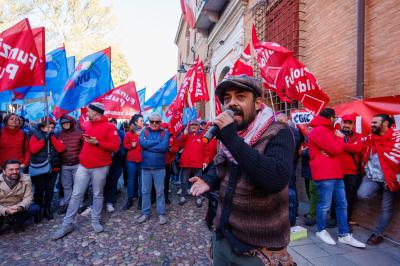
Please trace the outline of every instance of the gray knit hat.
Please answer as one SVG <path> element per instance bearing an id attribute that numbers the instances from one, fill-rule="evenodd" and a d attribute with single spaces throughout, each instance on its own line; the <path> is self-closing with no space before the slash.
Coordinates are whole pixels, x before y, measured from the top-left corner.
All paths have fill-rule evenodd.
<path id="1" fill-rule="evenodd" d="M 89 108 L 94 111 L 102 115 L 104 115 L 105 109 L 104 105 L 101 103 L 97 102 L 93 102 L 88 105 L 88 109 Z"/>

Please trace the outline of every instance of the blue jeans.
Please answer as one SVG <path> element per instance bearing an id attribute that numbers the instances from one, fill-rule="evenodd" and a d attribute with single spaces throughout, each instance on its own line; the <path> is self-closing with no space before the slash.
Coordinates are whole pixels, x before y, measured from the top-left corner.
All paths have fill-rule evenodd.
<path id="1" fill-rule="evenodd" d="M 19 225 L 22 225 L 32 217 L 36 215 L 36 214 L 40 212 L 40 208 L 37 204 L 33 203 L 32 203 L 28 209 L 16 214 L 15 215 L 15 223 Z"/>
<path id="2" fill-rule="evenodd" d="M 373 181 L 365 176 L 362 181 L 357 194 L 359 199 L 364 200 L 370 199 L 374 197 L 378 192 L 378 191 L 382 190 L 381 211 L 378 222 L 372 231 L 374 234 L 379 236 L 383 234 L 385 230 L 390 223 L 393 213 L 393 202 L 395 193 L 390 191 L 384 187 L 384 182 L 377 182 Z"/>
<path id="3" fill-rule="evenodd" d="M 317 217 L 317 230 L 320 231 L 326 229 L 326 225 L 327 213 L 331 206 L 332 200 L 334 200 L 336 208 L 336 217 L 340 236 L 346 236 L 349 232 L 348 226 L 347 211 L 347 204 L 344 184 L 343 179 L 330 179 L 332 180 L 315 181 L 318 192 Z"/>
<path id="4" fill-rule="evenodd" d="M 297 204 L 296 197 L 297 199 L 297 194 L 295 190 L 291 188 L 290 187 L 288 192 L 289 198 L 289 214 L 290 226 L 295 226 L 296 224 L 297 208 Z"/>
<path id="5" fill-rule="evenodd" d="M 127 186 L 128 192 L 128 199 L 131 199 L 138 196 L 141 197 L 142 195 L 141 189 L 142 185 L 141 178 L 141 163 L 135 162 L 127 161 L 128 182 L 128 188 Z M 135 191 L 138 191 L 139 195 L 136 195 Z"/>
<path id="6" fill-rule="evenodd" d="M 151 214 L 151 193 L 153 182 L 154 181 L 157 197 L 157 201 L 156 206 L 158 215 L 165 215 L 165 202 L 164 189 L 165 167 L 160 169 L 142 169 L 142 214 L 148 216 Z"/>

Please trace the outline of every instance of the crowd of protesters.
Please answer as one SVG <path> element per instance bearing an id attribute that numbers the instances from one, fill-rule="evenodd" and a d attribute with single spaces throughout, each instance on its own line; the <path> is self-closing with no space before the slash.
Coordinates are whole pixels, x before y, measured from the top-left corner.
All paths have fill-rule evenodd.
<path id="1" fill-rule="evenodd" d="M 44 118 L 38 123 L 32 124 L 15 114 L 9 113 L 2 117 L 2 127 L 0 133 L 0 162 L 2 169 L 0 180 L 0 231 L 11 225 L 16 232 L 23 231 L 26 222 L 32 218 L 36 224 L 44 219 L 54 219 L 54 212 L 64 216 L 62 224 L 52 237 L 55 241 L 73 231 L 75 217 L 79 212 L 91 213 L 93 230 L 98 233 L 102 232 L 101 215 L 104 205 L 107 212 L 114 212 L 118 182 L 122 177 L 128 194 L 121 211 L 136 207 L 139 211 L 134 218 L 137 223 L 144 223 L 151 218 L 152 203 L 155 203 L 159 225 L 168 223 L 166 204 L 171 204 L 170 182 L 179 186 L 177 208 L 187 203 L 187 198 L 194 193 L 196 206 L 201 207 L 206 199 L 203 194 L 190 191 L 192 183 L 199 180 L 191 178 L 205 175 L 215 163 L 218 143 L 215 138 L 206 143 L 201 139 L 212 123 L 201 120 L 193 120 L 177 135 L 170 134 L 158 113 L 150 114 L 147 125 L 141 114 L 137 114 L 119 128 L 115 119 L 110 120 L 104 116 L 104 105 L 97 103 L 88 104 L 88 121 L 81 125 L 68 115 L 61 117 L 58 122 L 50 118 Z M 375 115 L 371 122 L 372 133 L 368 138 L 355 132 L 356 115 L 350 114 L 341 117 L 340 129 L 335 129 L 336 117 L 334 109 L 326 108 L 308 124 L 308 134 L 301 133 L 284 113 L 276 114 L 277 131 L 287 127 L 293 140 L 290 174 L 287 193 L 268 192 L 286 195 L 288 203 L 287 217 L 292 227 L 297 223 L 298 193 L 296 187 L 296 166 L 301 159 L 301 175 L 304 179 L 310 209 L 305 218 L 305 224 L 311 226 L 316 224 L 318 237 L 327 244 L 337 244 L 325 228 L 338 225 L 339 242 L 362 248 L 366 245 L 354 238 L 352 232 L 354 201 L 372 198 L 382 190 L 381 214 L 367 244 L 378 245 L 383 241 L 383 233 L 390 223 L 393 212 L 394 191 L 387 186 L 388 175 L 383 169 L 380 147 L 393 136 L 394 121 L 388 114 Z M 58 204 L 54 204 L 54 191 L 58 191 Z M 216 207 L 209 203 L 209 208 Z"/>

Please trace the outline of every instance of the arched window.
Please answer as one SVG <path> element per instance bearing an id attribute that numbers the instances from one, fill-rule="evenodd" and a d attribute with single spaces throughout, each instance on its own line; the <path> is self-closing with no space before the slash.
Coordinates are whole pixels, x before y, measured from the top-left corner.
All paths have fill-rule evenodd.
<path id="1" fill-rule="evenodd" d="M 230 67 L 226 66 L 225 66 L 221 72 L 219 77 L 218 80 L 217 84 L 218 84 L 223 80 L 226 75 L 230 70 Z"/>

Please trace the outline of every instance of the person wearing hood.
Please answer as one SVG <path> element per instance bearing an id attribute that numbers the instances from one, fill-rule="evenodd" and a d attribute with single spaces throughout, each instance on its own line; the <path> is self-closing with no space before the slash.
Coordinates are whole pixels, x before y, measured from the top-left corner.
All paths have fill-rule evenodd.
<path id="1" fill-rule="evenodd" d="M 123 143 L 124 148 L 127 150 L 127 156 L 126 156 L 128 176 L 128 183 L 127 190 L 128 196 L 127 201 L 123 208 L 125 210 L 129 209 L 132 205 L 134 197 L 138 197 L 139 199 L 138 206 L 141 206 L 141 183 L 142 185 L 140 174 L 141 170 L 142 154 L 142 150 L 139 141 L 139 136 L 144 126 L 144 122 L 142 114 L 135 114 L 129 122 L 129 130 L 126 134 Z"/>
<path id="2" fill-rule="evenodd" d="M 336 207 L 336 217 L 338 224 L 339 233 L 338 242 L 360 248 L 365 248 L 365 244 L 355 239 L 349 231 L 347 215 L 347 204 L 345 192 L 345 188 L 343 178 L 343 173 L 339 156 L 343 151 L 344 146 L 343 133 L 334 130 L 335 116 L 335 111 L 329 107 L 320 112 L 319 116 L 315 117 L 310 124 L 313 128 L 308 137 L 310 160 L 310 164 L 312 177 L 316 184 L 318 192 L 317 217 L 317 237 L 327 244 L 336 245 L 335 241 L 326 229 L 326 220 L 328 211 L 331 205 L 333 199 Z"/>
<path id="3" fill-rule="evenodd" d="M 71 198 L 74 181 L 75 177 L 79 164 L 79 155 L 82 149 L 83 143 L 82 135 L 82 131 L 76 127 L 76 122 L 74 118 L 67 115 L 65 115 L 60 118 L 60 123 L 62 130 L 58 136 L 61 141 L 66 145 L 66 149 L 61 155 L 61 184 L 63 188 L 64 192 L 64 204 L 60 204 L 59 214 L 63 214 L 66 212 L 69 202 Z"/>
<path id="4" fill-rule="evenodd" d="M 103 192 L 107 176 L 112 160 L 112 154 L 118 151 L 120 146 L 120 141 L 116 127 L 107 121 L 109 120 L 104 116 L 105 108 L 103 104 L 95 102 L 88 105 L 88 116 L 89 120 L 85 127 L 85 131 L 83 135 L 84 143 L 79 158 L 80 163 L 75 176 L 73 191 L 69 205 L 61 227 L 52 235 L 52 240 L 57 240 L 72 232 L 76 228 L 73 224 L 86 190 L 91 181 L 93 190 L 92 217 L 92 227 L 96 233 L 101 233 L 104 229 L 100 222 L 102 208 L 104 199 Z"/>
<path id="5" fill-rule="evenodd" d="M 30 141 L 30 150 L 31 154 L 30 159 L 31 163 L 39 165 L 49 160 L 51 165 L 51 172 L 37 175 L 32 172 L 30 174 L 35 188 L 34 197 L 34 201 L 42 210 L 42 216 L 48 219 L 53 219 L 53 215 L 51 209 L 51 204 L 53 196 L 55 181 L 61 169 L 61 158 L 60 153 L 64 152 L 66 148 L 63 142 L 54 135 L 54 130 L 56 123 L 52 118 L 43 117 L 38 125 L 31 130 L 32 134 Z M 41 217 L 37 217 L 36 222 L 40 221 Z"/>
<path id="6" fill-rule="evenodd" d="M 0 135 L 0 163 L 1 167 L 7 160 L 13 159 L 21 162 L 20 168 L 26 168 L 29 164 L 30 157 L 29 142 L 29 138 L 27 134 L 19 127 L 19 116 L 13 113 L 9 113 L 3 118 L 4 126 L 1 130 Z"/>
<path id="7" fill-rule="evenodd" d="M 184 132 L 181 137 L 180 141 L 180 145 L 183 150 L 182 155 L 180 159 L 180 165 L 181 169 L 180 173 L 181 189 L 181 196 L 179 201 L 179 205 L 184 205 L 186 202 L 186 196 L 188 195 L 189 183 L 188 179 L 192 176 L 197 176 L 201 175 L 202 171 L 206 165 L 205 161 L 206 149 L 206 144 L 202 140 L 203 135 L 200 131 L 200 124 L 197 120 L 193 120 L 189 122 L 188 127 Z M 196 200 L 196 206 L 201 207 L 203 202 L 203 198 L 199 196 Z"/>

